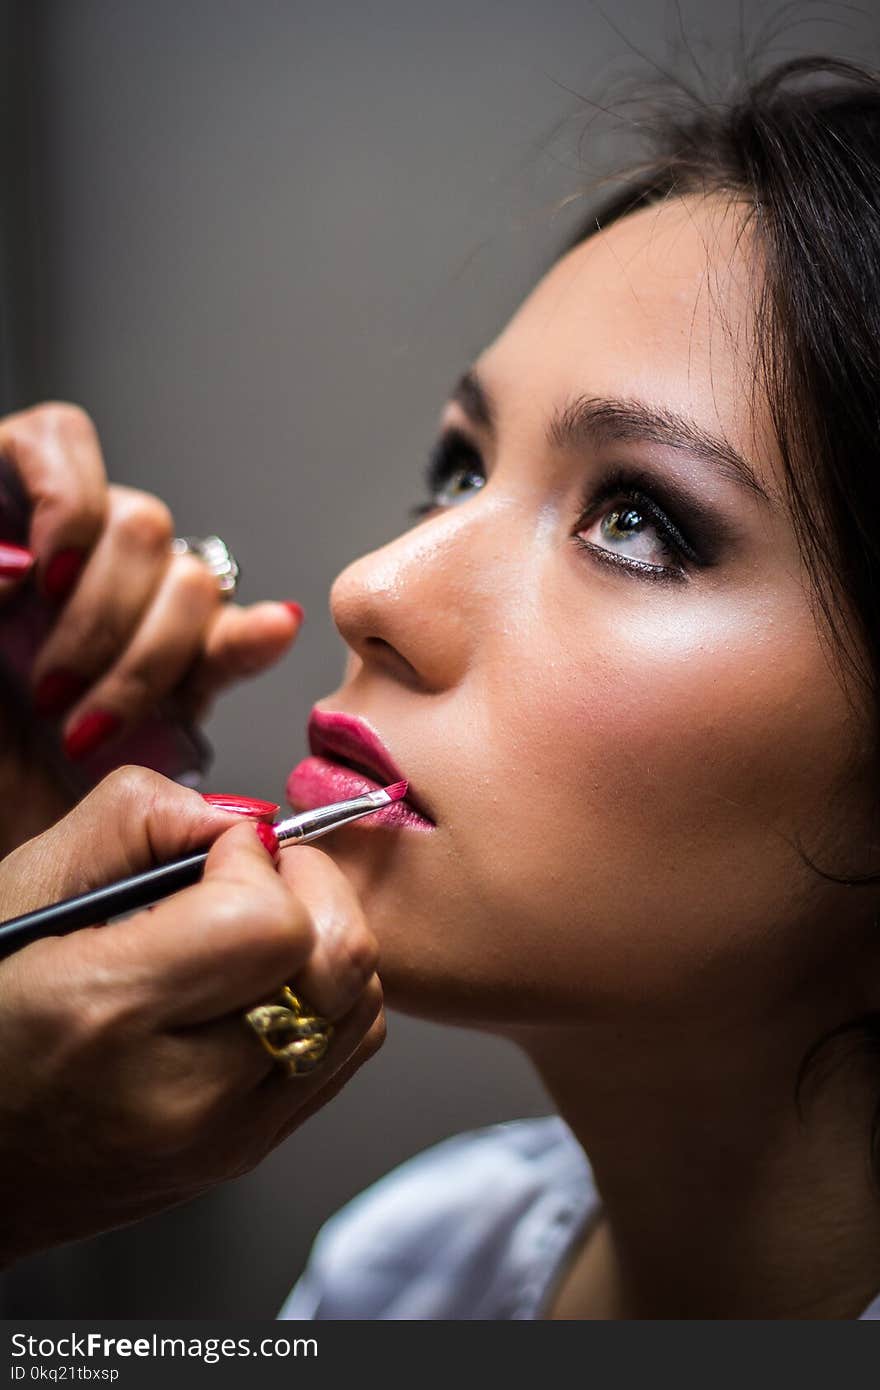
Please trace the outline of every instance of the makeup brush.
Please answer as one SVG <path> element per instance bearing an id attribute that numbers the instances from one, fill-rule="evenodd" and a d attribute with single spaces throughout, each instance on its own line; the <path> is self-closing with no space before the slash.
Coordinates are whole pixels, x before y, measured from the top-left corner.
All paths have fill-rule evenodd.
<path id="1" fill-rule="evenodd" d="M 197 882 L 201 878 L 209 851 L 205 850 L 0 923 L 0 958 L 40 937 L 65 933 L 140 909 Z M 405 798 L 408 782 L 401 781 L 382 789 L 313 809 L 276 823 L 272 827 L 281 847 L 309 843 L 337 828 Z"/>

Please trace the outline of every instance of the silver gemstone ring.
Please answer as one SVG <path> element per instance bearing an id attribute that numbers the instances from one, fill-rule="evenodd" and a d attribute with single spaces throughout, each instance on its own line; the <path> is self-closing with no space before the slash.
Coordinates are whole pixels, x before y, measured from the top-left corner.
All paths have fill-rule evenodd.
<path id="1" fill-rule="evenodd" d="M 191 536 L 174 538 L 171 543 L 172 553 L 180 555 L 191 554 L 199 558 L 216 578 L 223 598 L 230 599 L 235 595 L 241 571 L 240 567 L 229 549 L 221 538 L 215 535 L 201 538 Z"/>

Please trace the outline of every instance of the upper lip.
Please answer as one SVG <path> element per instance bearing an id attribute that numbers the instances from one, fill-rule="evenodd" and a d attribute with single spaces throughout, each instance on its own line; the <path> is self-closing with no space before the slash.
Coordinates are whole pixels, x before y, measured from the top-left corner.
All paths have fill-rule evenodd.
<path id="1" fill-rule="evenodd" d="M 311 752 L 314 756 L 334 756 L 356 766 L 385 785 L 410 778 L 399 767 L 377 732 L 362 719 L 347 713 L 322 710 L 316 707 L 312 710 L 308 723 L 308 739 Z M 416 811 L 425 818 L 433 822 L 433 818 L 416 796 L 410 782 L 405 800 Z"/>

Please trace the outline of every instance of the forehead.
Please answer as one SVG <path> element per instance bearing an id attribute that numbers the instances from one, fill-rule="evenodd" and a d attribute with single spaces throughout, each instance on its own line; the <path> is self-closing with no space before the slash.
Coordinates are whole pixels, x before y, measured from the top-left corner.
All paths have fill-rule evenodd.
<path id="1" fill-rule="evenodd" d="M 772 434 L 762 392 L 753 387 L 755 364 L 755 308 L 763 277 L 760 250 L 743 205 L 715 196 L 674 198 L 630 214 L 578 245 L 551 268 L 480 362 L 481 373 L 496 390 L 502 410 L 515 398 L 551 410 L 563 400 L 581 395 L 633 396 L 692 417 L 709 431 L 720 434 L 758 463 L 773 455 Z"/>

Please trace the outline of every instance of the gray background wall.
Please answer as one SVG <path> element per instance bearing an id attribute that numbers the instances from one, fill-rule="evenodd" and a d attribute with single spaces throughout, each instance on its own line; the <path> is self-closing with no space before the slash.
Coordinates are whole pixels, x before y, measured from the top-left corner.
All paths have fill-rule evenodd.
<path id="1" fill-rule="evenodd" d="M 208 727 L 217 752 L 208 787 L 281 799 L 286 771 L 305 751 L 304 726 L 311 703 L 338 683 L 344 650 L 328 616 L 327 593 L 332 578 L 352 557 L 385 542 L 406 524 L 406 508 L 421 499 L 421 472 L 436 416 L 450 382 L 499 327 L 561 241 L 577 210 L 555 211 L 557 201 L 578 190 L 618 138 L 604 123 L 583 140 L 592 98 L 619 75 L 651 71 L 633 50 L 680 66 L 682 31 L 702 65 L 722 71 L 734 55 L 739 18 L 720 5 L 616 0 L 612 16 L 586 0 L 375 1 L 227 0 L 28 0 L 0 7 L 7 69 L 20 99 L 6 126 L 7 187 L 26 190 L 4 209 L 6 332 L 18 354 L 4 372 L 8 405 L 51 396 L 77 401 L 93 413 L 113 478 L 156 491 L 172 505 L 181 532 L 219 531 L 234 548 L 245 569 L 243 597 L 295 598 L 306 606 L 307 622 L 295 650 L 275 672 L 227 697 Z M 296 1275 L 318 1223 L 344 1200 L 409 1154 L 460 1128 L 545 1111 L 546 1097 L 523 1061 L 500 1043 L 392 1016 L 387 1047 L 341 1096 L 252 1175 L 191 1205 L 133 1228 L 25 1262 L 3 1281 L 4 1312 L 37 1316 L 272 1315 Z M 813 46 L 858 56 L 877 29 L 871 6 L 810 5 L 774 47 L 775 57 Z M 766 7 L 743 4 L 749 33 Z"/>

